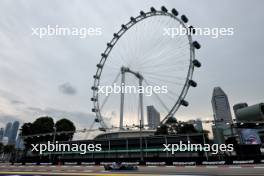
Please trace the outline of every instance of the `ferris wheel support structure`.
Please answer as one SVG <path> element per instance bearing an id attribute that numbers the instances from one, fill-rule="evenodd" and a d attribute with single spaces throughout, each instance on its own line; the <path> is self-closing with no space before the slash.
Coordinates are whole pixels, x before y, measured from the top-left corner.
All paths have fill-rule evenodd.
<path id="1" fill-rule="evenodd" d="M 142 82 L 144 78 L 143 77 L 139 72 L 136 72 L 127 67 L 122 66 L 121 69 L 121 89 L 120 96 L 121 94 L 120 109 L 120 123 L 119 127 L 121 131 L 123 128 L 124 110 L 124 101 L 125 91 L 124 93 L 125 85 L 125 73 L 130 73 L 134 75 L 135 77 L 139 79 L 139 87 L 142 87 Z M 139 94 L 140 105 L 139 103 L 140 109 L 140 118 L 142 123 L 144 124 L 144 120 L 143 103 L 143 94 L 141 91 Z"/>

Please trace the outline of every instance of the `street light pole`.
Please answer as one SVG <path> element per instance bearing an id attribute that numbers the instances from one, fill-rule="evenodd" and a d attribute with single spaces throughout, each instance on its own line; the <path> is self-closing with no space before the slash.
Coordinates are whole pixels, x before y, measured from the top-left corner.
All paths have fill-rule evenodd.
<path id="1" fill-rule="evenodd" d="M 55 144 L 56 134 L 56 129 L 57 131 L 56 126 L 53 127 L 54 132 L 53 139 L 53 144 Z"/>
<path id="2" fill-rule="evenodd" d="M 53 131 L 54 131 L 53 136 L 53 144 L 55 144 L 56 134 L 56 130 L 57 130 L 55 125 L 54 124 Z M 50 152 L 49 157 L 49 161 L 51 162 L 52 161 L 52 157 Z"/>
<path id="3" fill-rule="evenodd" d="M 203 142 L 205 145 L 206 142 L 204 132 L 202 133 L 203 135 Z M 208 162 L 208 155 L 207 151 L 205 151 L 205 155 Z"/>
<path id="4" fill-rule="evenodd" d="M 140 158 L 141 164 L 144 160 L 143 155 L 142 142 L 142 127 L 143 129 L 142 125 L 142 121 L 140 119 L 140 126 L 139 124 L 140 132 Z"/>

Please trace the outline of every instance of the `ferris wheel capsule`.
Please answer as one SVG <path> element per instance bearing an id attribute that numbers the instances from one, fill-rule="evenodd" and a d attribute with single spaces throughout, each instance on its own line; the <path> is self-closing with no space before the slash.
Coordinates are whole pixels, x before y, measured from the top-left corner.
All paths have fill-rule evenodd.
<path id="1" fill-rule="evenodd" d="M 164 6 L 162 6 L 161 9 L 163 12 L 168 12 L 167 8 Z"/>
<path id="2" fill-rule="evenodd" d="M 140 11 L 140 15 L 144 17 L 146 16 L 145 12 L 144 11 Z"/>
<path id="3" fill-rule="evenodd" d="M 184 15 L 183 16 L 182 14 L 181 19 L 184 23 L 187 23 L 188 22 L 188 18 Z"/>
<path id="4" fill-rule="evenodd" d="M 195 81 L 191 80 L 189 80 L 189 85 L 193 87 L 197 87 L 197 83 Z"/>
<path id="5" fill-rule="evenodd" d="M 198 60 L 194 59 L 196 60 L 193 60 L 193 64 L 194 66 L 199 68 L 200 66 L 201 68 L 201 64 Z"/>
<path id="6" fill-rule="evenodd" d="M 150 8 L 150 9 L 152 13 L 155 13 L 156 11 L 157 10 L 153 7 Z"/>
<path id="7" fill-rule="evenodd" d="M 186 107 L 190 104 L 185 100 L 181 100 L 181 105 L 185 106 Z"/>
<path id="8" fill-rule="evenodd" d="M 195 42 L 194 40 L 193 45 L 196 49 L 200 49 L 201 47 L 201 46 L 196 40 Z"/>
<path id="9" fill-rule="evenodd" d="M 174 7 L 172 10 L 173 11 L 171 11 L 174 16 L 178 16 L 179 13 L 178 12 Z"/>
<path id="10" fill-rule="evenodd" d="M 132 22 L 136 22 L 136 19 L 134 17 L 130 17 L 130 19 Z"/>

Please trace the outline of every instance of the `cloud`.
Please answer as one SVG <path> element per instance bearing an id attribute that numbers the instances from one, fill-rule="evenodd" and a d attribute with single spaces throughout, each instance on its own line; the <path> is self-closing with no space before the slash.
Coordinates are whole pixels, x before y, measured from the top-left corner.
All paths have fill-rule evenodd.
<path id="1" fill-rule="evenodd" d="M 24 104 L 24 102 L 19 100 L 10 100 L 10 103 L 15 105 L 19 105 Z"/>
<path id="2" fill-rule="evenodd" d="M 59 92 L 60 90 L 63 94 L 70 95 L 75 95 L 77 92 L 76 88 L 75 88 L 68 82 L 66 83 L 64 83 L 60 85 L 59 85 L 58 89 L 59 87 Z"/>
<path id="3" fill-rule="evenodd" d="M 25 103 L 21 100 L 20 99 L 18 96 L 13 93 L 12 92 L 0 89 L 0 94 L 1 98 L 5 99 L 6 100 L 13 105 L 18 105 L 23 104 Z"/>
<path id="4" fill-rule="evenodd" d="M 7 114 L 0 112 L 0 125 L 3 126 L 7 123 L 9 122 L 20 121 L 21 123 L 21 118 L 20 120 L 17 116 L 13 115 Z"/>

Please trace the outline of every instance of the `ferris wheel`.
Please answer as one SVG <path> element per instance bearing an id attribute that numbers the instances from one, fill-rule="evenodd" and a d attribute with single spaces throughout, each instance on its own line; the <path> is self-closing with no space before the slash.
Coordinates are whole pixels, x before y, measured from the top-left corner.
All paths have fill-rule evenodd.
<path id="1" fill-rule="evenodd" d="M 94 76 L 94 83 L 92 87 L 93 95 L 91 99 L 93 106 L 92 112 L 95 112 L 96 116 L 95 122 L 99 122 L 103 129 L 108 129 L 118 124 L 121 130 L 127 125 L 139 123 L 139 121 L 145 125 L 147 116 L 149 115 L 146 108 L 151 106 L 160 117 L 163 124 L 169 117 L 174 116 L 180 106 L 189 106 L 185 98 L 190 87 L 196 87 L 197 83 L 192 79 L 194 70 L 194 67 L 200 67 L 201 63 L 195 59 L 195 49 L 200 49 L 200 44 L 192 39 L 192 35 L 195 31 L 192 26 L 187 26 L 188 18 L 184 15 L 179 16 L 177 9 L 168 10 L 163 5 L 159 11 L 152 7 L 149 12 L 140 11 L 140 14 L 136 17 L 131 17 L 128 23 L 121 25 L 121 29 L 116 33 L 113 34 L 113 38 L 107 44 L 106 48 L 102 54 L 100 61 L 97 65 L 97 70 Z M 118 85 L 122 87 L 127 86 L 139 86 L 147 88 L 153 92 L 145 90 L 145 92 L 127 93 L 122 92 L 118 93 L 114 92 L 107 94 L 99 90 L 104 86 L 116 86 Z M 153 91 L 153 87 L 166 87 L 165 93 L 158 93 Z M 175 35 L 175 30 L 181 28 L 189 31 L 184 34 Z"/>

